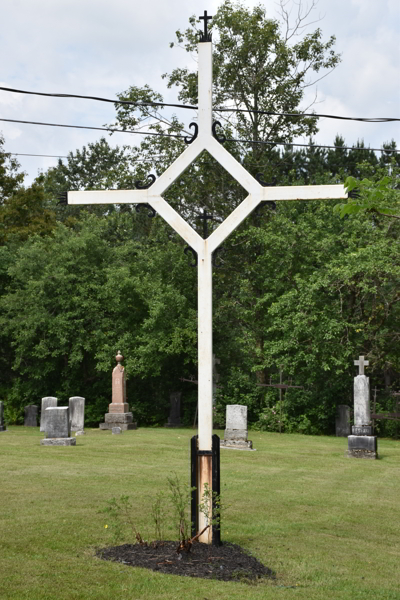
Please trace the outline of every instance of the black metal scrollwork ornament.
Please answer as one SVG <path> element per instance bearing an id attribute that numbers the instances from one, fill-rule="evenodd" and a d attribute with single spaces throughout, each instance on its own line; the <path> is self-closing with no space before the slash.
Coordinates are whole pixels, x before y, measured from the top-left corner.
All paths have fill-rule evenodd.
<path id="1" fill-rule="evenodd" d="M 189 124 L 189 128 L 190 130 L 193 126 L 194 128 L 194 132 L 192 136 L 193 137 L 186 136 L 185 135 L 184 140 L 186 144 L 190 144 L 197 138 L 198 134 L 198 124 L 194 122 L 192 122 Z"/>
<path id="2" fill-rule="evenodd" d="M 226 141 L 226 136 L 223 134 L 219 135 L 216 130 L 217 125 L 218 126 L 222 128 L 222 126 L 220 122 L 219 121 L 215 121 L 212 126 L 212 131 L 213 135 L 217 140 L 219 142 L 222 144 Z"/>
<path id="3" fill-rule="evenodd" d="M 135 181 L 135 187 L 140 190 L 144 189 L 148 189 L 156 180 L 155 174 L 150 174 L 147 176 L 148 182 L 144 184 L 139 180 Z M 139 203 L 135 207 L 136 212 L 139 213 L 144 207 L 148 212 L 148 217 L 152 218 L 156 216 L 156 211 L 147 203 Z"/>
<path id="4" fill-rule="evenodd" d="M 186 246 L 184 249 L 184 254 L 188 256 L 190 252 L 193 258 L 193 262 L 191 263 L 190 264 L 191 267 L 197 267 L 198 261 L 197 254 L 195 250 L 189 246 Z"/>
<path id="5" fill-rule="evenodd" d="M 68 205 L 68 201 L 67 196 L 68 198 L 68 192 L 62 192 L 56 196 L 57 201 L 58 199 L 57 206 L 60 205 L 64 206 Z"/>
<path id="6" fill-rule="evenodd" d="M 139 180 L 135 181 L 135 187 L 140 190 L 143 189 L 148 189 L 156 180 L 156 178 L 154 174 L 149 174 L 147 177 L 148 181 L 149 180 L 151 181 L 144 184 Z"/>
<path id="7" fill-rule="evenodd" d="M 140 203 L 135 206 L 135 209 L 137 213 L 140 213 L 142 209 L 144 209 L 148 210 L 147 216 L 151 218 L 153 218 L 156 216 L 156 212 L 153 207 L 152 207 L 147 203 Z"/>
<path id="8" fill-rule="evenodd" d="M 213 252 L 212 257 L 212 264 L 214 267 L 215 268 L 220 268 L 223 266 L 223 262 L 219 256 L 218 257 L 218 253 L 222 252 L 223 253 L 225 249 L 223 246 L 220 246 Z"/>

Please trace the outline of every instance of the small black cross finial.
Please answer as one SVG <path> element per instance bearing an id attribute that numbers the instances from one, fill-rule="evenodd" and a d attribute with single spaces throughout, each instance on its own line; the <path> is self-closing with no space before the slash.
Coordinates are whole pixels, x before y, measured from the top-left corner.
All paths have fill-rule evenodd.
<path id="1" fill-rule="evenodd" d="M 204 32 L 200 32 L 200 42 L 211 42 L 211 33 L 208 33 L 208 21 L 212 19 L 212 16 L 208 16 L 206 11 L 204 11 L 204 16 L 200 16 L 199 18 L 200 20 L 204 20 Z"/>
<path id="2" fill-rule="evenodd" d="M 203 213 L 202 214 L 197 216 L 197 218 L 203 220 L 203 238 L 207 240 L 208 234 L 208 225 L 207 220 L 214 220 L 214 218 L 212 214 L 207 213 L 207 209 L 203 209 Z"/>

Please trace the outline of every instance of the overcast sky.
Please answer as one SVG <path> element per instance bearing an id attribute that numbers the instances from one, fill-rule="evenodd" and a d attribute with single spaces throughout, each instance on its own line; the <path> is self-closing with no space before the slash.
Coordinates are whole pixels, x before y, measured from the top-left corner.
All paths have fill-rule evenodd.
<path id="1" fill-rule="evenodd" d="M 166 102 L 177 102 L 176 90 L 167 90 L 161 75 L 178 66 L 195 67 L 193 59 L 180 48 L 169 49 L 169 42 L 174 40 L 176 30 L 185 28 L 192 14 L 201 15 L 205 9 L 212 15 L 220 3 L 216 0 L 207 0 L 201 3 L 194 0 L 149 0 L 145 2 L 114 0 L 2 0 L 0 7 L 0 85 L 24 90 L 91 95 L 113 98 L 131 85 L 142 86 L 146 83 L 163 94 Z M 400 2 L 396 0 L 320 0 L 312 16 L 323 19 L 310 27 L 309 32 L 320 26 L 326 41 L 332 34 L 337 37 L 336 51 L 342 54 L 342 62 L 333 73 L 318 83 L 318 102 L 314 109 L 319 112 L 361 117 L 400 117 Z M 91 101 L 24 96 L 0 91 L 0 118 L 98 126 L 113 122 L 115 114 L 114 106 Z M 64 155 L 100 138 L 101 132 L 4 123 L 0 121 L 0 130 L 5 136 L 7 152 Z M 320 120 L 320 131 L 316 138 L 317 143 L 331 144 L 337 132 L 341 134 L 350 146 L 362 137 L 366 144 L 375 147 L 394 138 L 400 149 L 400 125 L 391 123 L 367 124 Z M 27 184 L 41 171 L 56 164 L 57 158 L 18 157 L 23 169 L 28 173 Z M 262 0 L 269 18 L 279 18 L 278 7 L 276 0 Z M 109 142 L 113 145 L 133 142 L 129 134 L 115 134 Z M 252 7 L 260 2 L 244 0 L 245 6 Z M 191 117 L 179 111 L 176 115 L 188 121 Z"/>

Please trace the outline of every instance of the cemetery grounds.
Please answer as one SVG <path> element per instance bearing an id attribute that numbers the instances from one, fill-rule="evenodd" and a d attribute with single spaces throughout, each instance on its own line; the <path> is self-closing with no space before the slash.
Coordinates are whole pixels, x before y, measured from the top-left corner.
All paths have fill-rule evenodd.
<path id="1" fill-rule="evenodd" d="M 175 471 L 184 482 L 189 480 L 189 441 L 194 432 L 188 429 L 142 428 L 116 436 L 107 431 L 87 429 L 85 436 L 78 437 L 76 447 L 45 447 L 40 445 L 41 434 L 37 428 L 11 426 L 8 431 L 0 434 L 0 600 L 95 600 L 177 599 L 188 600 L 329 599 L 400 600 L 400 440 L 379 440 L 379 461 L 346 458 L 347 438 L 305 436 L 249 431 L 256 452 L 221 450 L 221 497 L 229 507 L 223 518 L 221 530 L 223 541 L 238 544 L 275 572 L 275 578 L 249 583 L 243 578 L 229 582 L 171 575 L 102 560 L 94 555 L 99 548 L 114 545 L 106 515 L 99 512 L 111 498 L 128 495 L 133 506 L 135 523 L 144 538 L 154 540 L 154 528 L 149 509 L 158 491 L 167 489 L 166 477 Z M 133 534 L 128 529 L 122 543 L 134 543 Z M 164 538 L 176 540 L 176 533 L 169 527 Z"/>

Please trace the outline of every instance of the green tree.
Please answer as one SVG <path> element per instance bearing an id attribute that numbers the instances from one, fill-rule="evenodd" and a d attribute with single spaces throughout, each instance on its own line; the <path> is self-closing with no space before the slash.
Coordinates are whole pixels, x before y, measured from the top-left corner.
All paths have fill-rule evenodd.
<path id="1" fill-rule="evenodd" d="M 254 174 L 263 167 L 270 153 L 268 148 L 255 144 L 259 141 L 291 142 L 298 135 L 311 135 L 317 132 L 317 120 L 313 117 L 288 116 L 301 114 L 300 104 L 304 97 L 304 91 L 327 71 L 336 67 L 341 59 L 334 51 L 335 37 L 331 36 L 327 42 L 322 42 L 322 31 L 318 29 L 293 43 L 304 24 L 300 19 L 291 30 L 288 21 L 283 25 L 276 19 L 267 18 L 266 9 L 261 4 L 250 10 L 243 3 L 225 0 L 218 9 L 209 26 L 214 40 L 213 58 L 213 93 L 215 110 L 223 108 L 243 109 L 250 112 L 220 114 L 240 138 L 255 142 L 246 153 L 245 165 Z M 180 100 L 192 104 L 197 103 L 197 73 L 185 68 L 179 68 L 165 75 L 169 87 L 178 86 Z M 193 16 L 190 20 L 191 27 L 184 32 L 176 31 L 177 43 L 183 45 L 187 52 L 196 53 L 198 40 L 198 20 Z M 278 116 L 264 113 L 286 113 Z M 255 111 L 265 111 L 260 115 Z M 281 7 L 284 12 L 284 2 Z"/>
<path id="2" fill-rule="evenodd" d="M 87 397 L 89 423 L 98 421 L 107 409 L 111 391 L 111 373 L 117 349 L 121 349 L 127 358 L 125 363 L 130 377 L 129 398 L 140 421 L 154 422 L 166 419 L 169 390 L 177 385 L 177 378 L 185 374 L 185 363 L 191 363 L 195 356 L 196 323 L 195 312 L 188 289 L 193 287 L 191 271 L 182 286 L 181 269 L 186 267 L 186 256 L 169 241 L 164 229 L 157 227 L 157 235 L 143 243 L 133 231 L 131 214 L 115 213 L 108 218 L 86 215 L 71 229 L 59 223 L 50 238 L 31 236 L 19 250 L 8 268 L 9 282 L 0 302 L 0 323 L 14 350 L 11 382 L 6 397 L 8 406 L 12 406 L 17 414 L 26 403 L 36 403 L 40 397 L 51 393 L 64 401 L 73 393 Z M 142 215 L 136 215 L 136 227 L 140 235 Z"/>
<path id="3" fill-rule="evenodd" d="M 353 215 L 362 212 L 372 213 L 392 219 L 400 219 L 400 192 L 396 187 L 398 183 L 398 175 L 392 176 L 385 176 L 377 181 L 373 181 L 367 178 L 362 179 L 361 181 L 351 177 L 346 178 L 345 183 L 346 188 L 351 195 L 348 199 L 347 203 L 343 203 L 335 205 L 335 211 L 340 213 L 341 218 L 347 215 Z"/>

